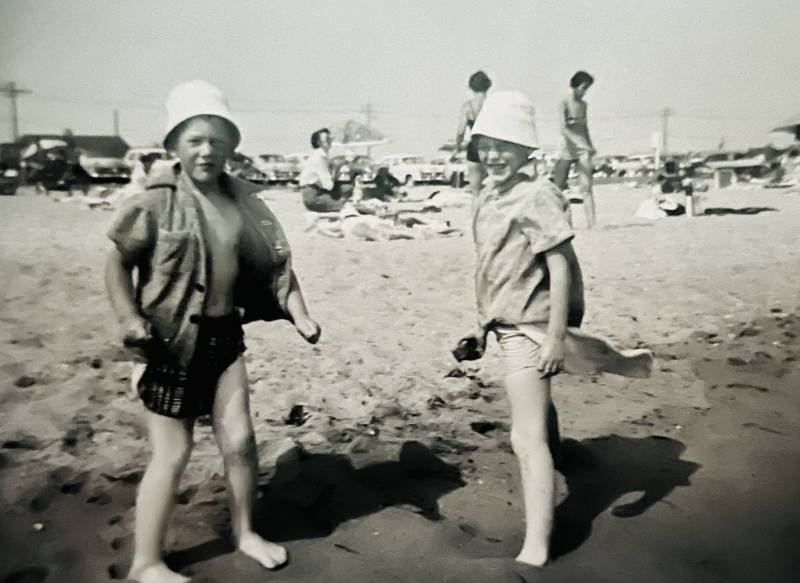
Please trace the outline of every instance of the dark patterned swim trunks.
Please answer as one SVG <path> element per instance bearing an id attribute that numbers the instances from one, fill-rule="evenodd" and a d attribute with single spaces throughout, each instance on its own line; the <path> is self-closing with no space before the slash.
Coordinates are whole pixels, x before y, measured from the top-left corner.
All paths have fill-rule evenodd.
<path id="1" fill-rule="evenodd" d="M 155 353 L 149 356 L 147 366 L 138 384 L 138 393 L 146 408 L 157 414 L 175 418 L 193 418 L 210 414 L 213 408 L 219 377 L 245 351 L 244 336 L 238 312 L 224 317 L 202 317 L 198 323 L 199 329 L 193 358 L 188 368 L 179 366 L 166 354 Z"/>

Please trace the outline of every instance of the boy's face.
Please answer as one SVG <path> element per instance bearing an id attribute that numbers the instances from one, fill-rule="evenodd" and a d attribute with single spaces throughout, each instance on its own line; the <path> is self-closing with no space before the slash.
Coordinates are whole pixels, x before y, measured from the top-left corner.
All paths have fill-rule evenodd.
<path id="1" fill-rule="evenodd" d="M 574 88 L 574 94 L 576 98 L 581 99 L 583 98 L 588 90 L 591 86 L 591 83 L 585 82 L 579 85 L 578 87 Z"/>
<path id="2" fill-rule="evenodd" d="M 486 136 L 479 136 L 478 149 L 480 160 L 488 175 L 497 183 L 502 183 L 511 178 L 527 163 L 532 149 L 522 145 Z"/>
<path id="3" fill-rule="evenodd" d="M 198 184 L 208 184 L 215 183 L 223 172 L 227 161 L 232 156 L 234 149 L 234 141 L 226 122 L 220 118 L 212 116 L 198 116 L 187 121 L 176 138 L 174 149 L 180 161 L 182 169 Z"/>

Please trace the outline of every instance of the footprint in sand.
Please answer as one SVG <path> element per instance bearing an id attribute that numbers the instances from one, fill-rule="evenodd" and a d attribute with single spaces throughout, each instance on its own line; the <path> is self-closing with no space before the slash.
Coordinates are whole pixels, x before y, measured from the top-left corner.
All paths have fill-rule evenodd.
<path id="1" fill-rule="evenodd" d="M 41 583 L 45 581 L 49 575 L 49 570 L 47 567 L 39 566 L 34 566 L 32 567 L 28 567 L 10 574 L 3 581 L 3 583 Z"/>

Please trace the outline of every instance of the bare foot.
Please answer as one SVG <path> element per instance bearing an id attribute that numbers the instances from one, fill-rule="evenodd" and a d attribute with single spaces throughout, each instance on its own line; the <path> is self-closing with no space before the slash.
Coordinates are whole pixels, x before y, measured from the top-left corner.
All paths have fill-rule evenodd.
<path id="1" fill-rule="evenodd" d="M 516 558 L 517 561 L 537 567 L 543 567 L 547 562 L 548 558 L 548 554 L 546 550 L 542 552 L 536 550 L 523 548 L 522 550 Z"/>
<path id="2" fill-rule="evenodd" d="M 188 583 L 191 579 L 173 571 L 163 562 L 161 562 L 142 568 L 138 568 L 132 567 L 127 579 L 141 583 Z"/>
<path id="3" fill-rule="evenodd" d="M 267 541 L 253 532 L 241 536 L 239 546 L 239 550 L 248 556 L 252 558 L 268 569 L 275 569 L 286 563 L 288 559 L 288 555 L 286 550 L 283 546 Z"/>

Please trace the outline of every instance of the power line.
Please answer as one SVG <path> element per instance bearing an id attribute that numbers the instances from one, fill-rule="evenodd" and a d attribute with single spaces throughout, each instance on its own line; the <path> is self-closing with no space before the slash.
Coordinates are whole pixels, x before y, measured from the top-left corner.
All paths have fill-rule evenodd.
<path id="1" fill-rule="evenodd" d="M 668 125 L 669 117 L 673 115 L 673 111 L 670 107 L 666 107 L 661 111 L 662 123 L 662 151 L 664 155 L 668 155 Z"/>

